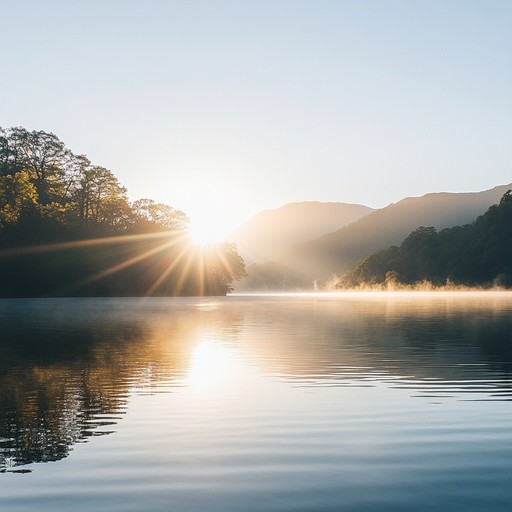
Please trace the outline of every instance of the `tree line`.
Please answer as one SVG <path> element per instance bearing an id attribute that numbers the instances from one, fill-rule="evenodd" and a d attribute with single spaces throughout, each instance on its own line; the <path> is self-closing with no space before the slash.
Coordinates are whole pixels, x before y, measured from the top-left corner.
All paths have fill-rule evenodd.
<path id="1" fill-rule="evenodd" d="M 231 288 L 232 281 L 244 275 L 244 264 L 234 245 L 228 244 L 199 248 L 193 245 L 187 236 L 189 218 L 185 213 L 168 205 L 146 199 L 130 202 L 125 188 L 109 169 L 92 163 L 86 156 L 73 153 L 55 134 L 43 131 L 29 131 L 22 127 L 0 128 L 0 266 L 4 277 L 0 285 L 0 296 L 91 295 L 169 295 L 226 294 Z"/>
<path id="2" fill-rule="evenodd" d="M 500 286 L 508 288 L 512 287 L 512 197 L 510 189 L 502 197 L 499 204 L 492 206 L 471 224 L 444 229 L 438 232 L 434 227 L 421 226 L 408 235 L 400 246 L 394 246 L 359 260 L 351 270 L 339 277 L 337 288 L 349 288 L 371 286 L 415 285 L 426 281 L 435 286 L 441 286 L 449 284 L 484 287 Z"/>

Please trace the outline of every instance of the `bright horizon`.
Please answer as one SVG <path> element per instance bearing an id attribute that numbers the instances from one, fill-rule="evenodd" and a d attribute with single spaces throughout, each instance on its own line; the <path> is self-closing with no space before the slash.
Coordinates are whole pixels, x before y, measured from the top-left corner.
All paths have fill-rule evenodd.
<path id="1" fill-rule="evenodd" d="M 512 45 L 512 3 L 504 1 L 483 2 L 447 1 L 422 2 L 400 1 L 334 2 L 330 1 L 236 2 L 90 1 L 85 4 L 25 1 L 0 3 L 0 14 L 5 22 L 0 37 L 4 50 L 3 69 L 13 70 L 1 84 L 0 125 L 54 132 L 73 152 L 86 154 L 94 163 L 110 168 L 128 190 L 131 200 L 147 197 L 185 211 L 199 230 L 220 237 L 259 211 L 298 201 L 330 201 L 356 203 L 379 208 L 408 196 L 419 196 L 431 192 L 464 192 L 485 190 L 511 181 L 512 81 L 509 52 Z"/>

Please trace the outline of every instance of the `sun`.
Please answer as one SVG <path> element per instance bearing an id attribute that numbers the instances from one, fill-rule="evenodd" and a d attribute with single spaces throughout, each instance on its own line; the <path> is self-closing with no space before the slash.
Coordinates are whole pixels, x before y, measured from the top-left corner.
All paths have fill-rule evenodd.
<path id="1" fill-rule="evenodd" d="M 193 220 L 190 225 L 189 230 L 189 236 L 193 243 L 200 245 L 206 245 L 220 243 L 226 240 L 226 230 L 213 219 L 202 219 L 201 221 Z"/>

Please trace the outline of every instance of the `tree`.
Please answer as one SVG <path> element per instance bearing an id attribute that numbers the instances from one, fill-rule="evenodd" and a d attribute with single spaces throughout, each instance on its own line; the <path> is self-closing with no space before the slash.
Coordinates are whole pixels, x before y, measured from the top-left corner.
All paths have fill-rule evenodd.
<path id="1" fill-rule="evenodd" d="M 224 294 L 233 290 L 232 285 L 233 281 L 238 280 L 245 276 L 245 265 L 241 256 L 240 256 L 234 243 L 224 243 L 211 246 L 208 253 L 205 258 L 207 266 L 207 271 L 213 284 L 214 292 Z"/>
<path id="2" fill-rule="evenodd" d="M 65 173 L 66 166 L 71 158 L 71 152 L 66 148 L 64 144 L 56 135 L 42 131 L 35 131 L 29 132 L 21 128 L 13 129 L 12 138 L 16 141 L 16 145 L 21 155 L 20 163 L 33 179 L 37 189 L 40 203 L 44 205 L 56 197 L 61 197 L 63 193 L 62 189 Z"/>
<path id="3" fill-rule="evenodd" d="M 22 171 L 14 175 L 0 176 L 0 227 L 9 224 L 14 224 L 18 222 L 24 214 L 31 210 L 35 210 L 38 208 L 37 197 L 37 192 L 34 185 L 30 181 L 29 176 L 27 172 Z"/>
<path id="4" fill-rule="evenodd" d="M 126 194 L 126 188 L 122 187 L 111 171 L 103 167 L 90 165 L 89 161 L 84 156 L 81 161 L 80 173 L 77 186 L 74 192 L 74 199 L 80 220 L 85 225 L 93 224 L 97 225 L 102 224 L 119 229 L 126 227 L 131 213 Z"/>
<path id="5" fill-rule="evenodd" d="M 0 175 L 5 176 L 15 174 L 23 169 L 23 161 L 19 147 L 20 145 L 20 139 L 15 135 L 22 128 L 16 128 L 6 129 L 0 128 Z"/>
<path id="6" fill-rule="evenodd" d="M 150 199 L 141 199 L 136 201 L 131 205 L 137 222 L 145 224 L 153 224 L 164 229 L 169 230 L 185 231 L 188 229 L 189 219 L 187 215 L 183 212 L 165 204 L 157 203 Z"/>

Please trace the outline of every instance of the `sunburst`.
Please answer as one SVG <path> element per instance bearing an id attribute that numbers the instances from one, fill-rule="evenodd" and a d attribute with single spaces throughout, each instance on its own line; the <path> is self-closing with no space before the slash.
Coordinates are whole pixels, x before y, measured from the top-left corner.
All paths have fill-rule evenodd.
<path id="1" fill-rule="evenodd" d="M 82 280 L 78 285 L 85 285 L 100 280 L 151 258 L 148 262 L 148 269 L 152 268 L 156 257 L 169 258 L 168 263 L 161 259 L 157 260 L 164 270 L 156 277 L 148 278 L 146 297 L 161 293 L 173 295 L 181 295 L 183 291 L 199 295 L 211 294 L 219 284 L 215 281 L 218 277 L 218 272 L 229 274 L 233 271 L 229 262 L 226 258 L 221 244 L 217 245 L 212 244 L 202 245 L 194 244 L 188 234 L 183 232 L 169 231 L 148 234 L 132 235 L 99 238 L 18 248 L 13 248 L 0 251 L 0 255 L 9 256 L 20 254 L 33 254 L 55 252 L 70 249 L 75 249 L 105 246 L 125 246 L 123 250 L 118 252 L 126 254 L 126 249 L 133 245 L 133 251 L 127 250 L 131 254 L 112 265 L 106 267 Z M 166 286 L 166 279 L 174 272 L 179 272 L 172 280 L 174 287 Z M 147 250 L 141 250 L 140 242 L 147 242 Z M 166 251 L 174 247 L 178 249 L 170 252 Z"/>

